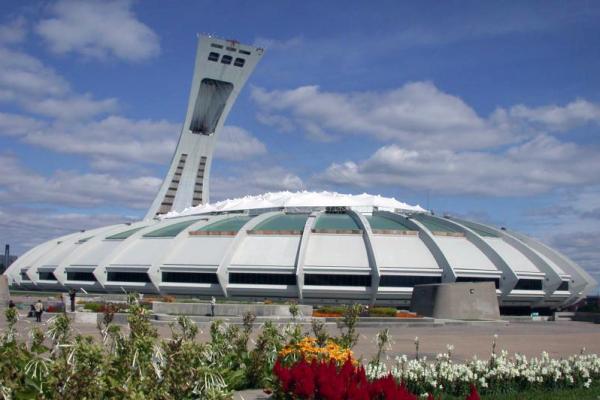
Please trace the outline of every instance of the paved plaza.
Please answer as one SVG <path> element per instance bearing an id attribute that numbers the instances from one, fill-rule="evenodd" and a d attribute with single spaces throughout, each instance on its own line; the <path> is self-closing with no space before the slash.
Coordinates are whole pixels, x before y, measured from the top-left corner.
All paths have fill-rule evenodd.
<path id="1" fill-rule="evenodd" d="M 489 357 L 493 335 L 498 334 L 497 345 L 498 350 L 505 349 L 511 353 L 518 352 L 530 356 L 536 356 L 545 350 L 554 358 L 565 357 L 580 352 L 584 346 L 587 352 L 600 354 L 600 325 L 583 322 L 566 321 L 548 322 L 520 322 L 431 326 L 389 326 L 393 339 L 390 351 L 386 354 L 391 358 L 401 354 L 413 356 L 415 352 L 414 340 L 418 335 L 420 343 L 420 354 L 430 358 L 441 352 L 445 352 L 447 343 L 454 346 L 453 357 L 457 361 L 469 359 L 474 356 Z M 375 336 L 381 327 L 360 327 L 358 330 L 360 334 L 359 342 L 354 350 L 357 357 L 361 357 L 366 360 L 370 359 L 376 351 Z M 98 329 L 94 324 L 73 324 L 75 332 L 99 337 Z M 19 332 L 26 335 L 30 328 L 37 323 L 23 315 L 18 325 Z M 154 323 L 162 336 L 170 336 L 171 330 L 166 322 Z M 208 324 L 203 322 L 198 340 L 203 341 L 209 340 Z M 327 327 L 332 335 L 339 332 L 335 324 L 328 324 Z M 0 327 L 5 328 L 5 320 L 1 317 Z M 304 324 L 305 330 L 310 330 L 310 324 Z M 123 325 L 123 331 L 127 332 L 127 327 Z M 48 318 L 49 314 L 45 314 L 44 321 Z M 256 337 L 258 326 L 254 333 Z"/>

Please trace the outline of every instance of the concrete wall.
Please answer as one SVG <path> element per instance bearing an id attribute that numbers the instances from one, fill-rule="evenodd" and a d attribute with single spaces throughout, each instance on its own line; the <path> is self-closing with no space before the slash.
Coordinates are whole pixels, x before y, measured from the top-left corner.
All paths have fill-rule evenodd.
<path id="1" fill-rule="evenodd" d="M 292 316 L 289 312 L 289 305 L 261 304 L 230 304 L 215 304 L 215 316 L 241 316 L 248 312 L 252 312 L 257 316 Z M 211 314 L 211 308 L 209 303 L 176 303 L 152 302 L 154 314 L 161 314 L 188 315 L 198 315 L 203 316 Z M 312 306 L 304 305 L 298 305 L 301 316 L 312 316 Z"/>
<path id="2" fill-rule="evenodd" d="M 420 315 L 440 319 L 473 320 L 499 320 L 500 316 L 496 290 L 494 284 L 490 282 L 473 283 L 467 282 L 463 283 L 449 283 L 422 285 L 414 286 L 411 302 L 411 311 L 415 312 Z"/>

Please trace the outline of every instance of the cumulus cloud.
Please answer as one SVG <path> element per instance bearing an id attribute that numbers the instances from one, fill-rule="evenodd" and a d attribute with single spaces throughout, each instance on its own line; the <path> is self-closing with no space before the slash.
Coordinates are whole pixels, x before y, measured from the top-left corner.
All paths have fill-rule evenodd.
<path id="1" fill-rule="evenodd" d="M 29 133 L 35 132 L 42 128 L 47 124 L 34 118 L 16 114 L 6 113 L 0 112 L 0 136 L 23 136 Z"/>
<path id="2" fill-rule="evenodd" d="M 26 134 L 22 140 L 27 143 L 47 148 L 56 152 L 82 155 L 99 158 L 154 164 L 161 164 L 168 161 L 176 145 L 180 125 L 163 120 L 134 120 L 119 116 L 112 115 L 97 121 L 86 121 L 75 123 L 68 123 L 56 122 L 44 130 L 40 130 Z"/>
<path id="3" fill-rule="evenodd" d="M 600 105 L 580 99 L 561 106 L 555 105 L 533 108 L 522 105 L 497 109 L 487 117 L 481 116 L 459 97 L 443 92 L 430 82 L 410 82 L 394 90 L 345 93 L 327 92 L 316 86 L 303 86 L 295 89 L 270 91 L 257 87 L 252 89 L 252 97 L 259 107 L 257 119 L 261 122 L 286 132 L 299 129 L 310 138 L 320 141 L 330 141 L 343 135 L 368 135 L 385 142 L 392 142 L 411 148 L 438 148 L 470 150 L 491 148 L 503 145 L 517 143 L 540 133 L 565 131 L 588 123 L 600 123 Z"/>
<path id="4" fill-rule="evenodd" d="M 118 178 L 108 174 L 88 173 L 83 173 L 67 170 L 61 170 L 55 171 L 48 176 L 41 175 L 24 167 L 15 156 L 0 153 L 0 201 L 5 205 L 38 204 L 56 204 L 62 207 L 94 207 L 105 206 L 133 208 L 143 209 L 149 205 L 152 198 L 158 190 L 161 180 L 153 176 L 143 176 L 124 178 Z"/>
<path id="5" fill-rule="evenodd" d="M 141 61 L 157 55 L 160 51 L 159 39 L 153 30 L 139 20 L 132 10 L 133 1 L 124 0 L 103 1 L 95 0 L 89 1 L 67 0 L 60 0 L 51 7 L 52 17 L 39 22 L 35 29 L 49 46 L 50 50 L 58 54 L 77 53 L 87 57 L 102 59 L 109 57 L 114 57 L 129 61 Z"/>
<path id="6" fill-rule="evenodd" d="M 480 148 L 489 147 L 514 141 L 515 137 L 510 135 L 494 123 L 478 116 L 474 110 L 458 97 L 442 92 L 432 82 L 411 82 L 397 89 L 378 92 L 335 93 L 322 91 L 318 86 L 305 86 L 290 90 L 279 90 L 269 91 L 255 87 L 252 91 L 252 97 L 261 109 L 263 122 L 275 121 L 279 125 L 284 117 L 287 124 L 292 124 L 316 138 L 325 133 L 328 139 L 334 134 L 371 135 L 381 140 L 409 144 L 413 147 L 433 147 L 442 145 L 453 148 Z"/>
<path id="7" fill-rule="evenodd" d="M 407 149 L 395 144 L 383 146 L 367 159 L 359 162 L 332 163 L 323 173 L 314 177 L 318 182 L 366 187 L 382 185 L 387 186 L 402 186 L 417 189 L 429 189 L 435 192 L 449 194 L 474 194 L 494 196 L 521 196 L 539 194 L 560 186 L 568 186 L 599 182 L 600 161 L 592 150 L 580 147 L 572 143 L 563 143 L 550 136 L 540 135 L 529 141 L 509 148 L 503 153 L 493 153 L 482 151 L 457 151 L 445 149 Z"/>
<path id="8" fill-rule="evenodd" d="M 17 206 L 0 205 L 0 243 L 11 244 L 11 253 L 21 256 L 25 251 L 34 246 L 56 237 L 75 232 L 120 223 L 131 222 L 132 218 L 110 213 L 100 213 L 91 215 L 83 212 L 59 212 L 47 208 L 35 209 Z"/>
<path id="9" fill-rule="evenodd" d="M 267 152 L 266 146 L 259 140 L 243 128 L 236 126 L 225 126 L 219 136 L 216 145 L 214 157 L 229 161 L 239 161 L 266 154 Z"/>
<path id="10" fill-rule="evenodd" d="M 117 107 L 117 100 L 113 98 L 98 100 L 93 99 L 89 93 L 84 95 L 77 95 L 66 98 L 57 98 L 29 99 L 23 102 L 24 108 L 30 112 L 36 114 L 55 118 L 67 121 L 78 119 L 86 119 L 101 114 L 105 114 L 115 110 Z"/>
<path id="11" fill-rule="evenodd" d="M 214 176 L 211 180 L 211 202 L 231 198 L 240 197 L 246 195 L 255 195 L 271 191 L 280 191 L 285 190 L 294 191 L 301 190 L 305 188 L 303 181 L 300 177 L 280 166 L 272 166 L 261 164 L 253 164 L 244 169 L 232 174 L 225 176 Z"/>
<path id="12" fill-rule="evenodd" d="M 26 22 L 24 18 L 20 17 L 8 23 L 0 26 L 0 43 L 7 44 L 21 43 L 26 37 L 27 33 L 26 26 Z"/>
<path id="13" fill-rule="evenodd" d="M 510 117 L 516 119 L 536 124 L 550 131 L 565 131 L 589 123 L 600 123 L 600 105 L 592 103 L 583 99 L 578 99 L 563 106 L 557 105 L 551 105 L 539 107 L 528 107 L 524 105 L 517 105 L 510 108 L 509 113 Z"/>

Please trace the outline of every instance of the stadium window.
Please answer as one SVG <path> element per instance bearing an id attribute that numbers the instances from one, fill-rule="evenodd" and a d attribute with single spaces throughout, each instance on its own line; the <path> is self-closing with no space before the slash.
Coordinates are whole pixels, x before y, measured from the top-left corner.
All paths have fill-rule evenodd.
<path id="1" fill-rule="evenodd" d="M 234 66 L 241 67 L 243 67 L 245 63 L 245 59 L 241 58 L 236 58 L 234 62 Z"/>
<path id="2" fill-rule="evenodd" d="M 53 272 L 38 272 L 39 279 L 42 280 L 56 281 L 57 280 Z"/>
<path id="3" fill-rule="evenodd" d="M 274 285 L 296 285 L 296 274 L 269 274 L 247 273 L 230 273 L 229 278 L 229 282 L 233 284 L 251 284 Z"/>
<path id="4" fill-rule="evenodd" d="M 21 275 L 21 279 L 24 281 L 30 281 L 29 277 L 27 276 L 26 272 L 21 272 L 20 275 Z"/>
<path id="5" fill-rule="evenodd" d="M 441 277 L 437 276 L 411 276 L 389 275 L 383 275 L 381 277 L 379 286 L 390 287 L 414 287 L 415 285 L 426 284 L 430 284 L 441 283 Z"/>
<path id="6" fill-rule="evenodd" d="M 92 282 L 96 281 L 96 279 L 93 273 L 94 272 L 90 272 L 70 271 L 72 272 L 67 271 L 67 280 L 72 281 L 88 281 Z"/>
<path id="7" fill-rule="evenodd" d="M 107 277 L 107 281 L 120 282 L 135 282 L 144 283 L 151 282 L 149 277 L 146 272 L 108 272 Z"/>
<path id="8" fill-rule="evenodd" d="M 569 291 L 569 281 L 562 281 L 561 285 L 556 289 L 559 291 Z"/>
<path id="9" fill-rule="evenodd" d="M 201 273 L 179 272 L 162 272 L 162 282 L 167 283 L 198 283 L 219 284 L 218 279 L 216 273 Z"/>
<path id="10" fill-rule="evenodd" d="M 500 282 L 499 278 L 494 278 L 488 277 L 490 278 L 484 277 L 457 277 L 456 282 L 493 282 L 495 286 L 496 289 L 499 289 L 500 283 Z"/>
<path id="11" fill-rule="evenodd" d="M 231 64 L 232 60 L 232 56 L 227 55 L 223 55 L 221 59 L 221 63 L 226 64 Z"/>
<path id="12" fill-rule="evenodd" d="M 208 56 L 208 60 L 210 61 L 214 61 L 214 62 L 218 61 L 219 57 L 219 53 L 214 52 L 210 52 Z"/>
<path id="13" fill-rule="evenodd" d="M 542 280 L 536 279 L 519 279 L 514 289 L 519 290 L 542 290 Z"/>
<path id="14" fill-rule="evenodd" d="M 324 286 L 362 286 L 371 287 L 371 275 L 338 275 L 330 274 L 332 275 L 324 274 L 305 274 L 304 278 L 305 280 L 305 285 Z"/>

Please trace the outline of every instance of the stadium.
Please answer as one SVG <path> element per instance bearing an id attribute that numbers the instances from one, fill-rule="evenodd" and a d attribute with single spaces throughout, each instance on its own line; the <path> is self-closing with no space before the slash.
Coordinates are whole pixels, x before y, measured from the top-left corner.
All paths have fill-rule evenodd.
<path id="1" fill-rule="evenodd" d="M 561 308 L 579 301 L 596 285 L 594 279 L 573 261 L 538 241 L 508 229 L 448 216 L 438 216 L 418 206 L 412 206 L 390 198 L 365 194 L 349 195 L 327 192 L 280 192 L 210 203 L 209 178 L 214 146 L 227 116 L 241 89 L 264 53 L 263 49 L 209 37 L 200 37 L 187 113 L 179 141 L 166 177 L 144 220 L 79 232 L 51 240 L 32 249 L 16 260 L 6 272 L 11 287 L 30 290 L 64 290 L 75 288 L 91 292 L 136 292 L 248 299 L 296 299 L 302 303 L 355 302 L 374 304 L 408 305 L 415 284 L 492 281 L 495 285 L 500 305 L 506 307 Z"/>

